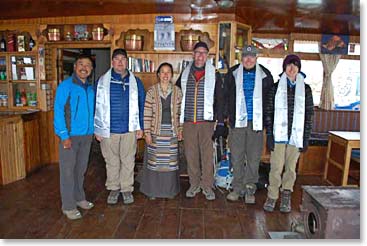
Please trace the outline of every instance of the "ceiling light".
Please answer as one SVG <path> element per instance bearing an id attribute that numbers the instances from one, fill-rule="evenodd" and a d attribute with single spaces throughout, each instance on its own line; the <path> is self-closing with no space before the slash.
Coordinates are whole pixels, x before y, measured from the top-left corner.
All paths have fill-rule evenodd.
<path id="1" fill-rule="evenodd" d="M 233 5 L 233 0 L 218 0 L 217 3 L 220 8 L 231 8 Z"/>

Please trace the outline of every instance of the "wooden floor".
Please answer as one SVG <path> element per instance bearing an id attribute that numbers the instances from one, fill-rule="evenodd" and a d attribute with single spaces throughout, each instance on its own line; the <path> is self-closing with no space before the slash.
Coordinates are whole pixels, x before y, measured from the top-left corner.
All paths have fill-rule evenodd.
<path id="1" fill-rule="evenodd" d="M 91 161 L 86 175 L 85 186 L 87 198 L 95 203 L 95 207 L 89 211 L 82 211 L 83 219 L 76 221 L 70 221 L 62 214 L 60 209 L 59 176 L 58 165 L 45 167 L 23 180 L 0 187 L 0 238 L 98 238 L 136 239 L 157 238 L 165 238 L 174 239 L 178 238 L 191 239 L 268 239 L 270 231 L 290 231 L 290 226 L 293 221 L 301 218 L 299 207 L 301 200 L 301 185 L 305 184 L 316 185 L 322 185 L 320 177 L 298 177 L 292 202 L 293 211 L 289 214 L 283 214 L 278 211 L 271 213 L 264 212 L 262 206 L 266 197 L 266 190 L 259 190 L 256 194 L 256 205 L 246 205 L 242 200 L 237 202 L 228 202 L 225 198 L 227 193 L 216 190 L 217 200 L 208 202 L 201 193 L 192 199 L 185 198 L 185 192 L 189 186 L 187 178 L 181 178 L 181 192 L 174 200 L 165 199 L 149 200 L 138 191 L 138 183 L 134 192 L 135 202 L 131 205 L 122 205 L 121 196 L 118 205 L 106 205 L 108 193 L 105 188 L 105 166 L 102 156 L 98 152 L 91 155 Z"/>

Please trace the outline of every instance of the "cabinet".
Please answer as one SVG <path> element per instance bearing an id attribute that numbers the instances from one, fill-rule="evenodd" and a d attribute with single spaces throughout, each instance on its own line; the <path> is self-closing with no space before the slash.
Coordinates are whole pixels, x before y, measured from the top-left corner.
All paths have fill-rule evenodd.
<path id="1" fill-rule="evenodd" d="M 242 48 L 246 45 L 251 44 L 251 27 L 247 25 L 237 22 L 232 21 L 230 22 L 219 22 L 218 27 L 218 46 L 216 63 L 216 67 L 220 72 L 225 73 L 229 67 L 231 67 L 241 62 L 241 56 Z"/>
<path id="2" fill-rule="evenodd" d="M 38 98 L 40 85 L 39 86 L 38 57 L 37 52 L 5 52 L 0 54 L 0 61 L 1 79 L 0 85 L 1 105 L 0 109 L 22 109 L 20 110 L 29 109 L 34 109 L 38 108 L 39 104 Z"/>
<path id="3" fill-rule="evenodd" d="M 25 170 L 25 166 L 24 151 L 22 143 L 23 143 L 23 124 L 22 120 L 20 116 L 2 116 L 0 119 L 0 184 L 3 185 L 19 180 L 24 178 L 26 174 Z"/>

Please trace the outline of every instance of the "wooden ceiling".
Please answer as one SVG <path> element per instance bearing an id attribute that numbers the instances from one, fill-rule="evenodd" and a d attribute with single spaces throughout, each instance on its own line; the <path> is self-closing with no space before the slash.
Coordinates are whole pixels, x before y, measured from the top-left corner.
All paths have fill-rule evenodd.
<path id="1" fill-rule="evenodd" d="M 0 16 L 0 20 L 31 18 L 67 16 L 104 15 L 168 14 L 181 14 L 196 15 L 198 11 L 189 5 L 204 6 L 213 2 L 215 4 L 209 8 L 203 8 L 203 16 L 209 15 L 214 13 L 221 14 L 235 14 L 237 19 L 252 26 L 253 32 L 260 33 L 278 33 L 282 34 L 297 33 L 327 33 L 355 35 L 360 36 L 360 0 L 234 0 L 233 6 L 225 9 L 221 8 L 216 4 L 219 0 L 193 0 L 189 1 L 181 0 L 51 0 L 1 0 Z"/>

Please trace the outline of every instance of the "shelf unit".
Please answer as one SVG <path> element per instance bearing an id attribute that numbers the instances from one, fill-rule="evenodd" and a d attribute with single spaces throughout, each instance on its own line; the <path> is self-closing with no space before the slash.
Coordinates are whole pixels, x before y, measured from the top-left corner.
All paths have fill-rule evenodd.
<path id="1" fill-rule="evenodd" d="M 6 74 L 6 79 L 2 79 L 0 83 L 1 101 L 2 99 L 0 110 L 34 110 L 39 108 L 39 98 L 40 90 L 38 58 L 38 54 L 35 52 L 2 52 L 0 55 L 0 64 L 1 62 L 0 70 Z M 26 97 L 23 101 L 16 100 L 17 90 L 20 94 L 24 91 Z M 4 95 L 7 95 L 7 103 L 4 104 Z"/>
<path id="2" fill-rule="evenodd" d="M 223 22 L 218 22 L 218 41 L 216 63 L 216 67 L 220 72 L 225 73 L 229 67 L 231 67 L 241 62 L 241 56 L 242 48 L 246 45 L 251 44 L 251 26 L 247 25 L 234 21 L 227 21 Z"/>
<path id="3" fill-rule="evenodd" d="M 172 64 L 174 71 L 172 82 L 175 83 L 183 69 L 192 59 L 193 55 L 193 51 L 182 51 L 182 48 L 180 44 L 181 38 L 186 35 L 193 35 L 200 36 L 202 40 L 207 42 L 210 48 L 215 44 L 210 38 L 208 33 L 193 29 L 185 30 L 184 29 L 175 33 L 175 50 L 169 51 L 154 50 L 153 39 L 153 33 L 145 29 L 130 29 L 121 33 L 118 40 L 116 40 L 116 46 L 125 48 L 124 39 L 126 35 L 131 35 L 133 34 L 143 36 L 144 43 L 142 45 L 140 50 L 127 50 L 129 61 L 129 68 L 135 75 L 141 79 L 146 90 L 151 86 L 157 82 L 157 78 L 156 71 L 160 64 L 164 62 L 168 62 Z M 208 58 L 212 60 L 213 64 L 216 57 L 215 53 L 211 52 Z"/>

